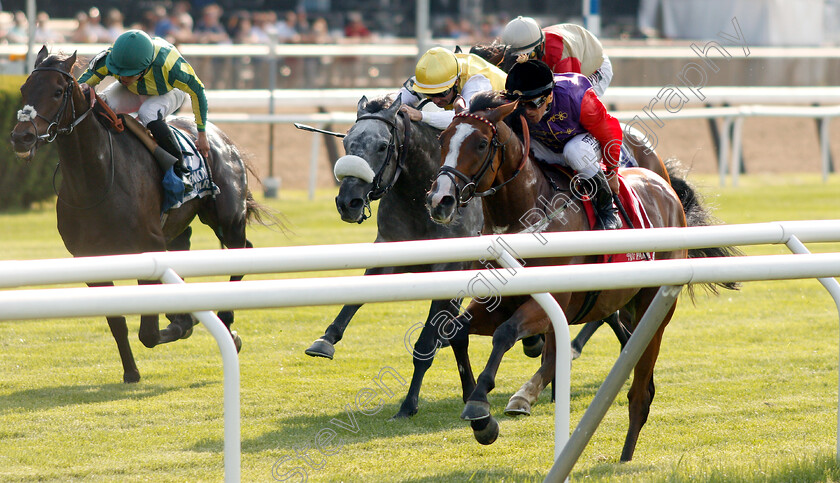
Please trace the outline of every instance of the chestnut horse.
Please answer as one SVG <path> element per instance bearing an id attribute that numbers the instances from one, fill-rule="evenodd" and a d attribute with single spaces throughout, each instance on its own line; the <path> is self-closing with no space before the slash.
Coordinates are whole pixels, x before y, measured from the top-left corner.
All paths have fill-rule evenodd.
<path id="1" fill-rule="evenodd" d="M 256 203 L 248 189 L 246 165 L 236 147 L 217 127 L 208 124 L 207 133 L 212 152 L 206 162 L 220 191 L 215 197 L 195 198 L 167 212 L 164 223 L 161 216 L 163 196 L 162 172 L 154 158 L 137 137 L 127 131 L 114 132 L 93 114 L 96 99 L 91 91 L 85 92 L 71 74 L 77 55 L 64 56 L 50 55 L 44 46 L 37 56 L 34 69 L 21 88 L 22 99 L 28 115 L 18 122 L 11 134 L 12 146 L 19 157 L 30 158 L 41 143 L 55 140 L 58 146 L 62 182 L 56 206 L 58 229 L 68 251 L 75 257 L 189 249 L 190 223 L 197 216 L 214 231 L 223 246 L 230 248 L 252 247 L 245 234 L 246 224 L 251 218 L 261 222 L 263 216 L 273 217 Z M 184 338 L 191 334 L 193 321 L 189 314 L 174 314 L 170 326 L 160 331 L 158 314 L 141 316 L 139 339 L 147 347 Z M 117 345 L 124 370 L 123 382 L 138 382 L 140 377 L 128 340 L 128 332 L 125 318 L 117 315 L 106 318 Z M 196 130 L 194 122 L 178 118 L 173 123 L 196 139 Z M 229 330 L 233 321 L 233 312 L 218 313 Z M 241 342 L 233 331 L 232 336 L 239 347 Z M 241 280 L 242 276 L 231 276 L 232 281 Z M 88 285 L 114 285 L 107 282 Z"/>
<path id="2" fill-rule="evenodd" d="M 522 231 L 523 218 L 535 209 L 550 211 L 546 231 L 570 231 L 591 229 L 583 204 L 573 193 L 571 180 L 550 182 L 526 153 L 527 149 L 510 127 L 502 121 L 516 109 L 516 103 L 508 103 L 495 92 L 478 94 L 471 102 L 471 113 L 460 113 L 441 135 L 441 170 L 427 197 L 427 205 L 433 218 L 440 223 L 453 222 L 457 205 L 475 196 L 483 197 L 484 234 L 514 233 Z M 460 320 L 462 328 L 450 341 L 457 361 L 466 405 L 460 418 L 470 421 L 477 440 L 483 444 L 491 444 L 499 434 L 498 424 L 491 414 L 487 395 L 495 387 L 495 377 L 503 356 L 518 339 L 552 331 L 550 322 L 544 312 L 530 296 L 503 297 L 499 305 L 490 310 L 479 300 L 472 301 Z M 603 318 L 623 308 L 636 315 L 630 319 L 632 330 L 655 296 L 659 287 L 642 287 L 630 289 L 606 290 L 597 293 L 553 293 L 571 323 L 585 323 Z M 665 179 L 646 169 L 625 167 L 619 173 L 637 193 L 654 227 L 685 227 L 687 223 L 681 198 Z M 658 355 L 663 332 L 674 311 L 673 305 L 635 368 L 633 381 L 628 394 L 630 422 L 621 456 L 622 462 L 632 459 L 639 433 L 646 420 L 654 395 L 653 371 Z M 512 397 L 507 410 L 515 414 L 519 404 L 532 403 L 553 376 L 555 360 L 553 337 L 547 337 L 543 365 L 535 376 Z M 488 362 L 476 381 L 467 352 L 469 334 L 493 336 L 493 347 Z M 529 266 L 597 263 L 598 256 L 576 256 L 559 258 L 527 260 Z M 686 249 L 654 253 L 656 260 L 687 258 Z M 636 154 L 640 155 L 645 149 L 637 146 Z M 699 252 L 694 256 L 707 256 L 711 253 Z"/>

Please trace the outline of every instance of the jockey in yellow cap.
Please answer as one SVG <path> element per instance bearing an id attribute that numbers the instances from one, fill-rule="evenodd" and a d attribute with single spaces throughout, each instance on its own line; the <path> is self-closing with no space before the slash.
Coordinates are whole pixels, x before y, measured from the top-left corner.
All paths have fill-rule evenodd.
<path id="1" fill-rule="evenodd" d="M 445 129 L 454 117 L 454 108 L 468 109 L 470 99 L 475 93 L 490 90 L 504 90 L 506 74 L 500 69 L 474 54 L 454 53 L 438 46 L 429 50 L 421 57 L 416 65 L 415 74 L 400 91 L 402 103 L 401 110 L 408 113 L 411 120 L 424 122 L 438 129 Z M 413 107 L 423 97 L 428 98 L 437 106 L 445 110 L 440 112 L 419 111 Z"/>

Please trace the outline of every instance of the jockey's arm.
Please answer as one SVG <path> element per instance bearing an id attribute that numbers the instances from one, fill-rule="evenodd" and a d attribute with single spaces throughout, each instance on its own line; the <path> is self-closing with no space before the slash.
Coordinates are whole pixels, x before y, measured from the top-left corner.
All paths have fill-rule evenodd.
<path id="1" fill-rule="evenodd" d="M 606 108 L 591 87 L 585 93 L 581 102 L 580 111 L 580 124 L 599 141 L 602 151 L 602 161 L 606 167 L 608 176 L 617 170 L 619 163 L 622 132 L 619 121 L 607 112 Z"/>
<path id="2" fill-rule="evenodd" d="M 401 100 L 401 104 L 404 105 L 416 106 L 421 100 L 420 96 L 415 93 L 412 88 L 414 84 L 414 78 L 412 75 L 403 85 L 398 92 Z"/>
<path id="3" fill-rule="evenodd" d="M 105 62 L 105 58 L 108 52 L 107 50 L 101 52 L 91 60 L 88 67 L 78 78 L 77 82 L 86 84 L 92 87 L 96 86 L 102 79 L 108 75 L 108 70 Z"/>

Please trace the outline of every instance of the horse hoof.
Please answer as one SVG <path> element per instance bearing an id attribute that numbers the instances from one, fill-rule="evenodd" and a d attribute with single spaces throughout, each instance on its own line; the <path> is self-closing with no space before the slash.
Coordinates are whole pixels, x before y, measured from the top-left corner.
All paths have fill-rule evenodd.
<path id="1" fill-rule="evenodd" d="M 136 372 L 128 372 L 124 373 L 124 375 L 123 379 L 124 383 L 136 383 L 140 381 L 140 376 L 139 372 L 134 371 Z"/>
<path id="2" fill-rule="evenodd" d="M 508 416 L 516 417 L 521 415 L 530 416 L 531 414 L 531 406 L 527 399 L 521 396 L 514 395 L 509 401 L 503 412 Z"/>
<path id="3" fill-rule="evenodd" d="M 180 339 L 184 333 L 181 327 L 175 324 L 171 324 L 160 331 L 160 337 L 158 343 L 161 344 L 169 343 Z"/>
<path id="4" fill-rule="evenodd" d="M 573 361 L 577 359 L 581 356 L 581 352 L 578 350 L 574 348 L 572 348 L 571 351 L 571 360 Z"/>
<path id="5" fill-rule="evenodd" d="M 334 355 L 335 351 L 334 345 L 328 341 L 322 338 L 318 338 L 309 348 L 305 350 L 305 354 L 314 357 L 321 357 L 326 358 L 332 360 Z"/>
<path id="6" fill-rule="evenodd" d="M 525 342 L 530 338 L 523 339 L 523 351 L 525 355 L 531 358 L 535 358 L 541 356 L 544 344 L 544 339 L 540 336 L 534 336 L 538 340 L 530 345 Z"/>
<path id="7" fill-rule="evenodd" d="M 240 336 L 238 335 L 237 331 L 231 331 L 231 336 L 235 345 L 236 350 L 237 354 L 241 351 L 242 345 L 242 340 Z"/>
<path id="8" fill-rule="evenodd" d="M 491 416 L 487 418 L 487 424 L 481 430 L 473 428 L 475 440 L 482 445 L 489 445 L 495 442 L 499 434 L 499 425 L 497 420 Z"/>
<path id="9" fill-rule="evenodd" d="M 483 419 L 490 417 L 490 406 L 489 402 L 471 400 L 466 403 L 465 407 L 460 416 L 461 420 L 471 421 Z"/>
<path id="10" fill-rule="evenodd" d="M 406 412 L 400 411 L 390 418 L 389 417 L 389 421 L 393 421 L 409 419 L 409 418 L 413 415 Z"/>

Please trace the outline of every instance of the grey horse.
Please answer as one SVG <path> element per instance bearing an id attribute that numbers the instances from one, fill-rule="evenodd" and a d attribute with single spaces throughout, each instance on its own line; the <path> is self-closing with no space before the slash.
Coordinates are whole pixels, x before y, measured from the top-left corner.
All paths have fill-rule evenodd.
<path id="1" fill-rule="evenodd" d="M 481 202 L 477 200 L 462 208 L 460 222 L 451 226 L 438 225 L 430 217 L 424 204 L 425 196 L 439 167 L 440 154 L 439 131 L 421 122 L 411 122 L 399 114 L 400 99 L 392 100 L 386 97 L 369 100 L 362 96 L 357 107 L 357 120 L 343 139 L 346 154 L 335 163 L 335 174 L 341 181 L 336 205 L 342 220 L 349 223 L 361 223 L 370 216 L 370 202 L 379 198 L 376 242 L 388 242 L 477 236 L 483 225 Z M 440 318 L 454 319 L 460 308 L 460 301 L 446 300 L 433 300 L 425 323 L 415 344 L 413 354 L 414 372 L 408 393 L 396 417 L 409 417 L 417 412 L 418 398 L 423 377 L 431 365 L 436 349 L 449 345 L 445 333 L 439 333 Z M 307 355 L 332 359 L 335 352 L 334 344 L 340 340 L 350 321 L 362 305 L 345 305 L 321 337 L 306 350 Z M 370 268 L 365 271 L 366 275 L 417 272 L 462 270 L 470 267 L 471 262 L 451 262 L 438 264 L 401 267 Z"/>

